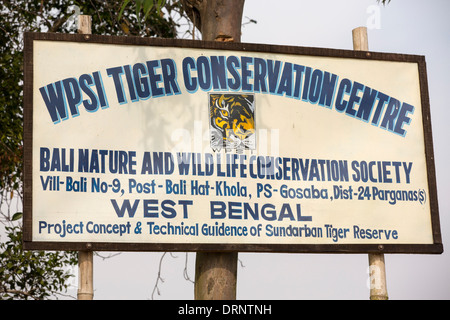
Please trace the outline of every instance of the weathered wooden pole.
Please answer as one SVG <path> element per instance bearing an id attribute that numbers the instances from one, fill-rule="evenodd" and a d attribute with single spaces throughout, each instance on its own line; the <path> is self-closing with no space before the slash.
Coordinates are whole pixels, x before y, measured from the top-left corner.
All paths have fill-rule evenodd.
<path id="1" fill-rule="evenodd" d="M 386 278 L 385 263 L 384 254 L 378 253 L 369 253 L 369 265 L 370 287 L 370 300 L 387 300 L 388 298 L 386 282 Z M 369 51 L 367 28 L 365 27 L 359 27 L 352 30 L 353 42 L 353 49 L 360 51 Z"/>
<path id="2" fill-rule="evenodd" d="M 181 0 L 188 14 L 195 25 L 202 32 L 202 40 L 213 41 L 240 42 L 241 36 L 241 29 L 244 0 L 204 0 L 200 1 L 196 0 L 191 1 Z M 197 252 L 196 257 L 196 264 L 194 296 L 196 300 L 236 300 L 238 252 Z"/>
<path id="3" fill-rule="evenodd" d="M 92 34 L 92 20 L 91 16 L 87 15 L 79 15 L 78 18 L 78 26 L 77 30 L 79 34 Z"/>
<path id="4" fill-rule="evenodd" d="M 79 270 L 78 275 L 79 279 L 77 296 L 78 300 L 93 300 L 94 293 L 93 292 L 93 251 L 78 251 L 78 257 L 79 261 L 78 264 Z"/>
<path id="5" fill-rule="evenodd" d="M 78 300 L 93 300 L 94 293 L 93 290 L 93 251 L 78 251 L 78 264 L 79 270 L 78 274 L 79 280 L 77 296 Z M 78 33 L 83 34 L 92 34 L 91 23 L 91 16 L 85 15 L 80 15 L 78 18 Z"/>
<path id="6" fill-rule="evenodd" d="M 369 256 L 369 265 L 370 287 L 370 300 L 388 300 L 388 295 L 387 291 L 386 278 L 385 263 L 384 254 L 370 253 Z"/>
<path id="7" fill-rule="evenodd" d="M 367 28 L 365 27 L 359 27 L 352 30 L 353 45 L 353 49 L 356 51 L 367 51 L 369 50 L 368 43 L 368 39 Z"/>

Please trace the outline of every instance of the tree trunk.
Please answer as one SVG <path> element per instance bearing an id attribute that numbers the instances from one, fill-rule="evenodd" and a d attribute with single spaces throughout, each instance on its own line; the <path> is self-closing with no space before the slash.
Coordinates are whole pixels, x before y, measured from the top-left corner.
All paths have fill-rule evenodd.
<path id="1" fill-rule="evenodd" d="M 194 298 L 197 300 L 236 300 L 237 269 L 238 253 L 236 252 L 228 253 L 212 252 L 197 252 L 196 257 L 195 285 L 194 292 Z"/>
<path id="2" fill-rule="evenodd" d="M 187 14 L 197 29 L 201 31 L 203 40 L 208 41 L 217 41 L 240 42 L 241 36 L 241 29 L 243 9 L 245 0 L 180 0 Z M 217 252 L 197 252 L 196 258 L 195 287 L 194 291 L 196 300 L 232 300 L 236 299 L 237 266 L 238 260 L 238 252 L 225 253 Z"/>
<path id="3" fill-rule="evenodd" d="M 229 41 L 240 42 L 241 36 L 241 28 L 243 9 L 245 0 L 180 0 L 187 14 L 196 27 L 201 31 L 203 40 L 208 41 Z"/>

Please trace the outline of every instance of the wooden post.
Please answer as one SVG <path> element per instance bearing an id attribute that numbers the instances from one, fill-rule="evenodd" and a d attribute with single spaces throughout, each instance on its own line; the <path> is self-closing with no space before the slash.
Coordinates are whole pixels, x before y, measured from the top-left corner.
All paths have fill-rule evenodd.
<path id="1" fill-rule="evenodd" d="M 359 27 L 352 30 L 353 44 L 353 49 L 357 51 L 367 51 L 369 50 L 368 45 L 368 39 L 367 28 L 365 27 Z"/>
<path id="2" fill-rule="evenodd" d="M 79 15 L 78 18 L 78 26 L 77 30 L 79 34 L 92 34 L 92 20 L 91 16 L 87 15 Z"/>
<path id="3" fill-rule="evenodd" d="M 78 276 L 79 280 L 77 296 L 78 300 L 93 300 L 93 251 L 79 251 L 78 255 L 79 263 L 78 261 L 79 271 Z"/>
<path id="4" fill-rule="evenodd" d="M 78 300 L 93 300 L 94 293 L 93 292 L 93 251 L 79 251 L 78 254 L 79 263 L 78 261 L 79 271 L 78 275 L 79 281 L 77 296 Z M 91 16 L 85 15 L 79 15 L 78 18 L 78 33 L 83 34 L 92 34 L 91 25 Z"/>
<path id="5" fill-rule="evenodd" d="M 385 263 L 384 254 L 371 253 L 369 256 L 369 265 L 370 287 L 370 300 L 388 300 L 388 295 L 387 291 L 386 280 Z"/>
<path id="6" fill-rule="evenodd" d="M 386 278 L 385 263 L 384 254 L 374 253 L 369 253 L 369 265 L 370 287 L 370 300 L 388 300 L 387 288 L 386 283 Z M 369 51 L 368 42 L 368 36 L 366 27 L 359 27 L 352 30 L 353 40 L 353 49 L 360 51 Z"/>

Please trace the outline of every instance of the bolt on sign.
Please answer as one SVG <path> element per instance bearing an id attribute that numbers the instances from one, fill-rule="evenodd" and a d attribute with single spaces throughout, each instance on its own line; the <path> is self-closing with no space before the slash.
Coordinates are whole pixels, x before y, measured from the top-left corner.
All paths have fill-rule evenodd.
<path id="1" fill-rule="evenodd" d="M 425 60 L 424 56 L 268 45 L 85 35 L 25 33 L 25 197 L 24 246 L 31 249 L 171 251 L 346 252 L 441 253 L 443 249 L 440 232 Z"/>

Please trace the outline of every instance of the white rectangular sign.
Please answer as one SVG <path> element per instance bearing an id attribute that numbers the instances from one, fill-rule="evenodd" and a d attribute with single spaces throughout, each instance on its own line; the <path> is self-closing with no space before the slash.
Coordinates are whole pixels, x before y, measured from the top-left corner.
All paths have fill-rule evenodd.
<path id="1" fill-rule="evenodd" d="M 425 67 L 423 57 L 402 55 L 241 44 L 226 45 L 215 43 L 72 35 L 27 34 L 26 107 L 26 156 L 29 160 L 26 181 L 26 244 L 31 248 L 81 248 L 86 245 L 97 250 L 223 250 L 309 252 L 441 252 Z"/>

